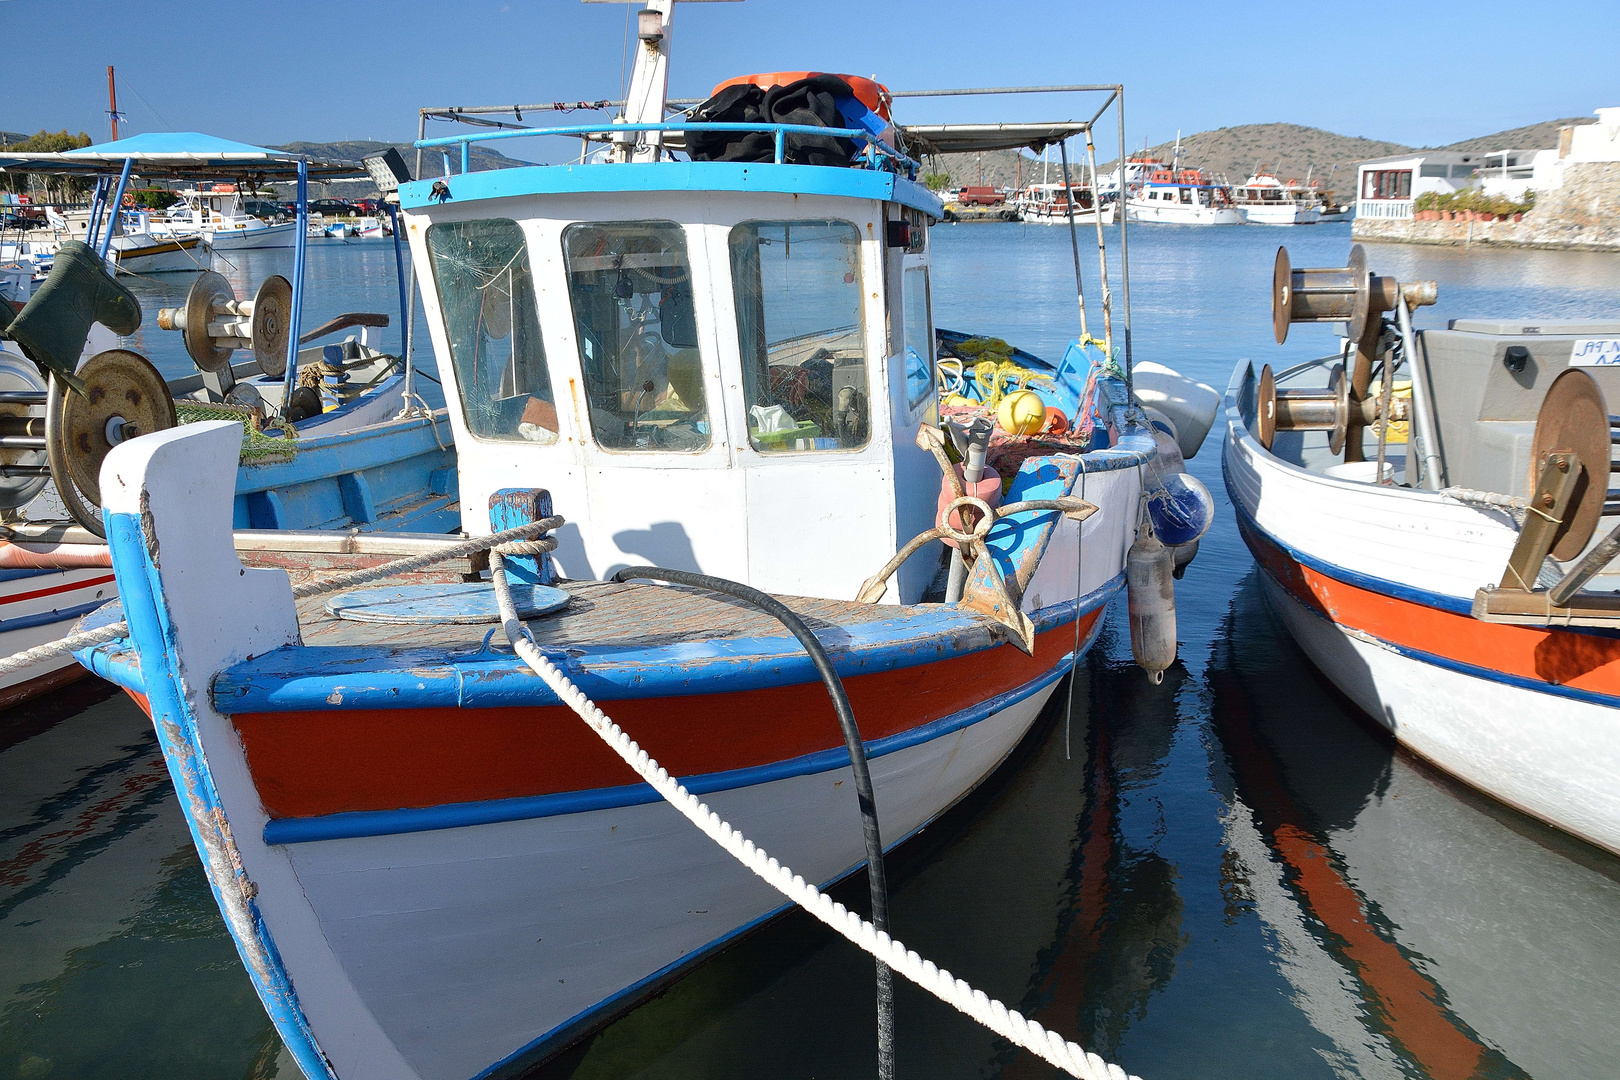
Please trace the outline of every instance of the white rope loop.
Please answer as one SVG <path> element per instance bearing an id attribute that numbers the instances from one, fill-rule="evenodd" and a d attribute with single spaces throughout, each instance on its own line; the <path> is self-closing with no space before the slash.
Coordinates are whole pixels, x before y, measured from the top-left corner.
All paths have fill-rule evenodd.
<path id="1" fill-rule="evenodd" d="M 518 656 L 647 783 L 680 813 L 756 875 L 845 938 L 946 1003 L 950 1004 L 1002 1037 L 1031 1052 L 1080 1080 L 1139 1080 L 981 992 L 932 963 L 831 898 L 749 840 L 672 777 L 591 700 L 531 641 L 517 616 L 505 575 L 500 547 L 491 551 L 491 574 L 506 634 Z"/>

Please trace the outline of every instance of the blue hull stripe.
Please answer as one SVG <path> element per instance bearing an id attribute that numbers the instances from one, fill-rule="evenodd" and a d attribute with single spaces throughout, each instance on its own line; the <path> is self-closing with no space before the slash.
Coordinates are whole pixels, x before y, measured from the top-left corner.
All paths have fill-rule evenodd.
<path id="1" fill-rule="evenodd" d="M 26 615 L 7 620 L 0 620 L 0 633 L 34 628 L 75 619 L 95 610 L 109 601 L 99 598 L 94 600 L 69 607 Z"/>

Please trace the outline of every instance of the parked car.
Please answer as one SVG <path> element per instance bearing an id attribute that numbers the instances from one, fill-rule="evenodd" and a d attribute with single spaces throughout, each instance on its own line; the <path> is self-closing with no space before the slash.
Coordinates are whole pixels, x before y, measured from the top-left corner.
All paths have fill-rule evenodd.
<path id="1" fill-rule="evenodd" d="M 997 206 L 1003 204 L 1006 200 L 1006 195 L 994 187 L 986 186 L 964 186 L 961 190 L 957 200 L 961 206 Z"/>

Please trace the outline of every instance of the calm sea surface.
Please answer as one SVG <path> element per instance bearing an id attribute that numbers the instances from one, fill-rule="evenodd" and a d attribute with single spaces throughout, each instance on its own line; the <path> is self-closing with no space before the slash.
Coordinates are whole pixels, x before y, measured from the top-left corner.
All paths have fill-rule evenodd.
<path id="1" fill-rule="evenodd" d="M 1582 1078 L 1615 1075 L 1620 1055 L 1620 864 L 1465 791 L 1399 751 L 1317 675 L 1266 610 L 1219 479 L 1218 428 L 1190 467 L 1214 492 L 1222 514 L 1177 592 L 1181 659 L 1157 688 L 1133 667 L 1120 604 L 1074 686 L 1071 719 L 1060 694 L 1012 762 L 971 799 L 892 858 L 895 933 L 933 960 L 1148 1080 L 1280 1077 Z M 0 1078 L 230 1078 L 296 1075 L 252 991 L 218 915 L 144 715 L 108 686 L 87 681 L 0 718 Z M 871 963 L 806 917 L 788 914 L 545 1069 L 547 1077 L 838 1078 L 874 1075 Z M 1130 232 L 1135 353 L 1224 388 L 1236 360 L 1294 361 L 1331 350 L 1327 333 L 1300 326 L 1286 349 L 1272 344 L 1267 295 L 1276 245 L 1288 243 L 1296 266 L 1344 264 L 1347 226 L 1282 229 L 1138 227 Z M 993 334 L 1054 358 L 1078 331 L 1067 231 L 1022 225 L 959 225 L 934 231 L 936 322 Z M 1377 246 L 1368 246 L 1375 272 L 1439 280 L 1440 304 L 1419 314 L 1420 326 L 1459 316 L 1620 316 L 1620 256 Z M 1052 1070 L 901 984 L 896 1003 L 901 1077 L 1050 1077 Z M 312 244 L 310 325 L 348 309 L 398 312 L 389 243 Z M 184 275 L 138 283 L 148 318 L 137 345 L 170 374 L 190 370 L 176 336 L 155 329 L 155 307 L 184 297 Z M 234 255 L 237 292 L 290 265 L 290 250 Z M 1081 247 L 1089 300 L 1097 300 L 1095 247 Z"/>

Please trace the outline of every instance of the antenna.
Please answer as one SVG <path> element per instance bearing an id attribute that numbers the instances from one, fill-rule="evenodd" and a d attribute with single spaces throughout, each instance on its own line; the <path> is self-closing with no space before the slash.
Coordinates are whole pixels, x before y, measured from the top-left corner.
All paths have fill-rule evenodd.
<path id="1" fill-rule="evenodd" d="M 677 0 L 582 0 L 586 3 L 637 3 L 643 5 L 637 13 L 637 36 L 640 42 L 624 107 L 619 120 L 630 124 L 655 124 L 663 122 L 666 107 L 673 12 Z M 657 161 L 661 153 L 662 132 L 650 131 L 639 134 L 626 133 L 615 139 L 615 161 Z M 739 2 L 739 0 L 681 0 L 681 2 Z"/>

